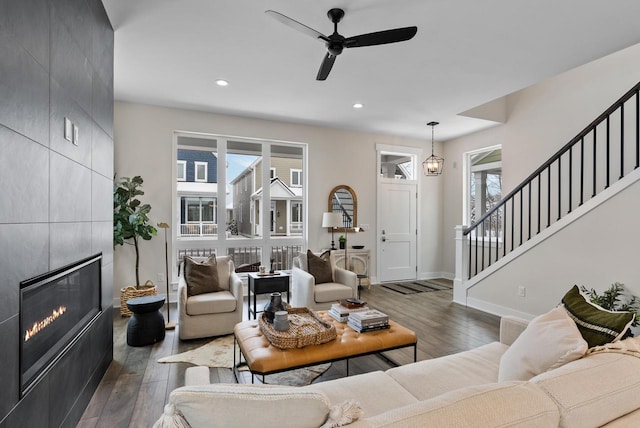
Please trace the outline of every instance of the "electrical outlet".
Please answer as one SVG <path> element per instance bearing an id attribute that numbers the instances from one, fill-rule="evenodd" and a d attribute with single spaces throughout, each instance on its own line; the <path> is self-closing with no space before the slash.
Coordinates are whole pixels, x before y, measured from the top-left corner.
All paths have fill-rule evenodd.
<path id="1" fill-rule="evenodd" d="M 523 297 L 527 296 L 526 295 L 526 287 L 522 286 L 519 286 L 518 289 L 518 296 Z"/>
<path id="2" fill-rule="evenodd" d="M 172 291 L 177 291 L 178 289 L 178 284 L 176 283 L 172 283 L 171 286 Z"/>
<path id="3" fill-rule="evenodd" d="M 165 281 L 165 274 L 161 272 L 160 271 L 157 275 L 158 282 L 160 283 L 164 283 Z"/>

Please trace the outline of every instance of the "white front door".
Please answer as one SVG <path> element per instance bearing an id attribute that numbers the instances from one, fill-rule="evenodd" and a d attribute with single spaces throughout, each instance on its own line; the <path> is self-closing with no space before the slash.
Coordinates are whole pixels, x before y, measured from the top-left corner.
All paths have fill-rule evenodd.
<path id="1" fill-rule="evenodd" d="M 409 280 L 417 278 L 417 254 L 416 250 L 417 228 L 416 209 L 417 185 L 412 183 L 380 182 L 379 204 L 380 220 L 378 226 L 378 245 L 380 245 L 380 281 L 390 281 Z"/>

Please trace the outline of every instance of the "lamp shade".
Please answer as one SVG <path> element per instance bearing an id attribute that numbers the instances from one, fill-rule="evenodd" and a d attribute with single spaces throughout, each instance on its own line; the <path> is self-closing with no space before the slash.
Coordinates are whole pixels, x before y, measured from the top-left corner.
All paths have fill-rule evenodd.
<path id="1" fill-rule="evenodd" d="M 325 212 L 322 217 L 322 227 L 327 227 L 332 228 L 343 227 L 343 222 L 341 213 Z"/>

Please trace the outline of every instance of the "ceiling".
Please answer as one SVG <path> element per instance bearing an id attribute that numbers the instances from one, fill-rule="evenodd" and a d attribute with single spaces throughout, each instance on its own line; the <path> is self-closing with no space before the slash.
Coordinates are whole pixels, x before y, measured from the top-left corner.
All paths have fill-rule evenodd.
<path id="1" fill-rule="evenodd" d="M 429 121 L 440 121 L 435 133 L 437 140 L 446 140 L 491 126 L 496 123 L 459 114 L 568 70 L 640 42 L 639 0 L 533 0 L 307 0 L 102 0 L 115 30 L 115 100 L 119 100 L 371 132 L 430 139 Z M 338 58 L 326 82 L 314 80 L 326 50 L 323 43 L 282 24 L 263 13 L 271 8 L 329 36 L 334 27 L 325 14 L 332 7 L 341 7 L 347 13 L 337 29 L 345 37 L 398 27 L 418 26 L 417 36 L 407 42 L 345 50 Z M 229 80 L 228 87 L 216 86 L 215 79 Z M 351 108 L 356 101 L 365 104 L 361 110 Z"/>

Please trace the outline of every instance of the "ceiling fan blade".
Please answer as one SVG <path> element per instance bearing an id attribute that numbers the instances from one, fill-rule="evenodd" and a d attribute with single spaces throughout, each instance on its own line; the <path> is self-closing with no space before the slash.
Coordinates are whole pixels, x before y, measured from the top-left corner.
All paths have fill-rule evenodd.
<path id="1" fill-rule="evenodd" d="M 325 41 L 328 41 L 328 37 L 317 31 L 287 16 L 275 11 L 271 10 L 267 10 L 265 13 L 280 22 L 298 31 L 308 35 L 311 37 Z"/>
<path id="2" fill-rule="evenodd" d="M 330 53 L 328 51 L 324 58 L 317 75 L 316 80 L 323 81 L 327 78 L 331 70 L 336 59 L 336 55 L 333 55 Z"/>
<path id="3" fill-rule="evenodd" d="M 414 37 L 417 32 L 417 27 L 413 26 L 411 27 L 407 27 L 381 31 L 359 35 L 347 38 L 344 42 L 344 47 L 348 48 L 369 46 L 385 44 L 399 42 L 409 40 Z"/>

